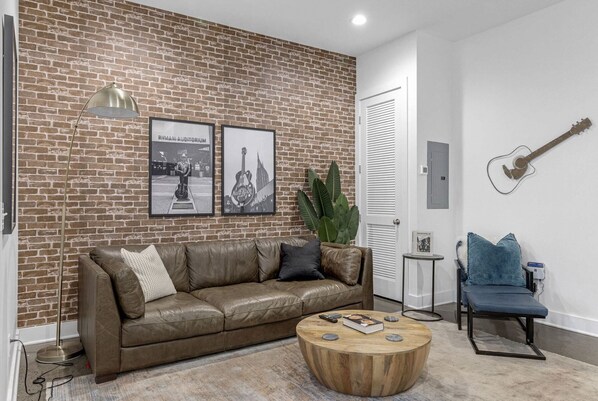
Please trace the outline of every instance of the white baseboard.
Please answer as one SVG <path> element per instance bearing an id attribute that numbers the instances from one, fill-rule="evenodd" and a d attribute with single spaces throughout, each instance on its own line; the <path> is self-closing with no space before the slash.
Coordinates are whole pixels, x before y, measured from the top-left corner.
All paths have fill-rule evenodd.
<path id="1" fill-rule="evenodd" d="M 25 345 L 29 345 L 55 341 L 56 337 L 56 323 L 53 324 L 21 328 L 19 331 L 20 338 Z M 62 322 L 61 335 L 61 339 L 69 339 L 79 337 L 77 326 L 77 320 L 70 321 Z"/>
<path id="2" fill-rule="evenodd" d="M 9 372 L 7 390 L 7 401 L 17 401 L 18 385 L 19 380 L 20 360 L 21 344 L 18 342 L 12 342 L 10 348 L 10 353 Z M 18 334 L 14 337 L 18 338 Z"/>
<path id="3" fill-rule="evenodd" d="M 536 323 L 555 327 L 591 336 L 598 337 L 598 320 L 590 319 L 555 311 L 549 311 L 548 315 L 546 319 L 535 319 Z"/>
<path id="4" fill-rule="evenodd" d="M 431 293 L 427 294 L 419 295 L 406 294 L 405 306 L 418 309 L 425 308 L 430 308 L 432 303 Z M 455 291 L 451 290 L 444 290 L 446 291 L 435 292 L 434 297 L 434 301 L 435 305 L 441 305 L 450 303 L 455 302 L 456 298 Z"/>

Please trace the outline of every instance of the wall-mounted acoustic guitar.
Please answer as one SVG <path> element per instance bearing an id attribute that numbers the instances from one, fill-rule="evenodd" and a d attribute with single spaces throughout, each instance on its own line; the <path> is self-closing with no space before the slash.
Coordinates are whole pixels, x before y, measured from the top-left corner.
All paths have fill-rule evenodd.
<path id="1" fill-rule="evenodd" d="M 524 145 L 515 148 L 511 153 L 495 157 L 488 162 L 487 167 L 487 173 L 491 183 L 498 192 L 505 195 L 512 193 L 521 183 L 526 178 L 534 174 L 536 170 L 531 163 L 535 159 L 551 149 L 574 135 L 579 134 L 589 128 L 593 124 L 587 117 L 571 126 L 572 128 L 560 136 L 534 151 Z"/>
<path id="2" fill-rule="evenodd" d="M 231 192 L 232 197 L 238 206 L 242 208 L 248 204 L 252 201 L 254 197 L 256 192 L 254 187 L 251 181 L 252 176 L 251 172 L 245 169 L 245 159 L 247 150 L 244 146 L 242 149 L 242 166 L 241 170 L 236 173 L 236 182 Z"/>

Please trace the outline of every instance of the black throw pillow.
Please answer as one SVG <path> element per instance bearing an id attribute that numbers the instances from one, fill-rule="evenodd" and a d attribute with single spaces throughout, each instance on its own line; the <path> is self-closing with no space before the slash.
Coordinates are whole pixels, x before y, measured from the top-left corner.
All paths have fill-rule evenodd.
<path id="1" fill-rule="evenodd" d="M 319 271 L 321 255 L 319 239 L 314 239 L 302 247 L 289 245 L 290 244 L 281 243 L 281 266 L 278 279 L 280 281 L 290 281 L 311 280 L 324 279 L 323 274 Z"/>

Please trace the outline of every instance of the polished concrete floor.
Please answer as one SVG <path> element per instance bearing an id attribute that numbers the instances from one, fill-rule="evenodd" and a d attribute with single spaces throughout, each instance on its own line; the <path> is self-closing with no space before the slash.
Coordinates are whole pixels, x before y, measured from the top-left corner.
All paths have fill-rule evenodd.
<path id="1" fill-rule="evenodd" d="M 598 365 L 598 338 L 580 334 L 536 323 L 536 343 L 541 349 L 555 353 L 592 364 Z M 72 361 L 72 366 L 60 366 L 40 364 L 35 361 L 36 352 L 46 344 L 27 346 L 29 369 L 27 380 L 27 386 L 31 395 L 26 392 L 23 383 L 25 375 L 25 361 L 22 357 L 20 368 L 18 396 L 18 401 L 40 400 L 46 400 L 45 391 L 38 393 L 42 387 L 32 383 L 35 378 L 47 371 L 54 368 L 56 369 L 45 375 L 46 384 L 54 379 L 69 375 L 78 376 L 91 374 L 85 355 Z M 518 324 L 513 321 L 495 321 L 483 319 L 477 319 L 475 323 L 476 330 L 481 330 L 490 334 L 494 334 L 520 342 L 524 341 L 524 335 Z M 381 298 L 375 297 L 373 309 L 386 312 L 396 312 L 401 310 L 401 303 Z M 456 303 L 436 306 L 435 311 L 441 314 L 446 321 L 456 323 Z M 467 336 L 465 321 L 463 321 L 463 336 Z M 62 382 L 58 380 L 55 384 Z"/>

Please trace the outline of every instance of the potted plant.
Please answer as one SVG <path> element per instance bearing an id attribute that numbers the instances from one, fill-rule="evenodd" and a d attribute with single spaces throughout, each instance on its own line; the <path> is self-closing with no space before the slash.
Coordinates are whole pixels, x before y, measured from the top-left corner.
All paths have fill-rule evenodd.
<path id="1" fill-rule="evenodd" d="M 331 161 L 325 184 L 313 169 L 308 169 L 308 180 L 312 195 L 313 202 L 302 189 L 297 191 L 297 195 L 300 214 L 308 229 L 317 233 L 322 242 L 329 242 L 347 244 L 356 237 L 359 224 L 359 211 L 357 206 L 349 207 L 347 198 L 341 191 L 341 183 L 339 169 L 336 161 Z"/>

